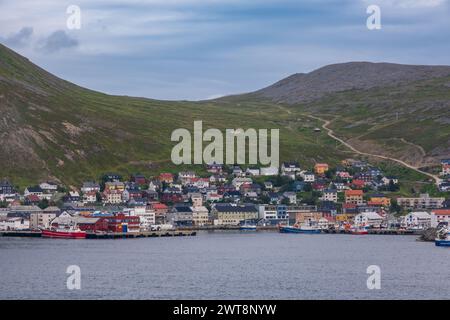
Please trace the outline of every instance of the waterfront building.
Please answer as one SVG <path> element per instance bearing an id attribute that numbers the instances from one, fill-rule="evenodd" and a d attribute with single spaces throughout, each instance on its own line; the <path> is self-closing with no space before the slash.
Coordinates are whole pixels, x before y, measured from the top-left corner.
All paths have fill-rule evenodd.
<path id="1" fill-rule="evenodd" d="M 417 228 L 426 229 L 430 227 L 431 225 L 431 215 L 427 212 L 422 211 L 418 212 L 412 212 L 403 217 L 401 225 L 404 227 L 409 228 Z"/>
<path id="2" fill-rule="evenodd" d="M 437 227 L 440 222 L 445 223 L 449 225 L 450 225 L 450 209 L 436 209 L 431 211 L 431 227 Z"/>
<path id="3" fill-rule="evenodd" d="M 26 230 L 30 228 L 30 225 L 29 220 L 22 217 L 2 217 L 4 218 L 0 218 L 0 230 L 3 231 L 13 231 Z"/>
<path id="4" fill-rule="evenodd" d="M 33 229 L 45 229 L 49 227 L 51 223 L 51 221 L 55 219 L 58 215 L 56 213 L 46 212 L 41 212 L 39 213 L 31 213 L 30 216 L 30 228 Z"/>
<path id="5" fill-rule="evenodd" d="M 357 226 L 366 226 L 376 228 L 380 228 L 382 223 L 383 223 L 384 218 L 375 212 L 362 212 L 364 213 L 357 214 L 354 218 L 354 224 Z"/>
<path id="6" fill-rule="evenodd" d="M 245 220 L 256 220 L 258 217 L 258 211 L 255 205 L 251 204 L 231 204 L 219 203 L 214 205 L 212 209 L 212 214 L 214 221 L 214 225 L 238 225 Z"/>
<path id="7" fill-rule="evenodd" d="M 193 224 L 193 212 L 191 208 L 188 204 L 182 203 L 174 205 L 174 206 L 170 211 L 168 215 L 169 221 L 172 225 L 180 227 L 183 226 L 192 226 Z"/>
<path id="8" fill-rule="evenodd" d="M 210 224 L 210 217 L 208 209 L 204 206 L 192 206 L 190 208 L 192 212 L 192 219 L 193 225 L 198 226 L 202 226 Z"/>

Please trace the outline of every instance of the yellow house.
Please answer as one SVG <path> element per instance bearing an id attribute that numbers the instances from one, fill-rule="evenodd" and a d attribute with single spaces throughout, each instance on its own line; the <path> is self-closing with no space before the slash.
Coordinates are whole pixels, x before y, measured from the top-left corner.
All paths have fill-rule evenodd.
<path id="1" fill-rule="evenodd" d="M 327 170 L 328 172 L 329 168 L 328 164 L 324 163 L 317 163 L 314 168 L 316 174 L 324 174 Z"/>
<path id="2" fill-rule="evenodd" d="M 378 195 L 372 195 L 370 199 L 370 202 L 376 204 L 380 204 L 385 207 L 389 207 L 391 204 L 391 199 L 385 196 L 385 195 L 380 194 Z"/>

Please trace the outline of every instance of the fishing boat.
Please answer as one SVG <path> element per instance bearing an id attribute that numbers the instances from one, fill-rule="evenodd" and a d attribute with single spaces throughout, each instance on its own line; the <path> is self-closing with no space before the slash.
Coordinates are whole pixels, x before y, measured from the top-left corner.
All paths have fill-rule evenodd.
<path id="1" fill-rule="evenodd" d="M 315 224 L 311 221 L 307 222 L 309 223 L 304 223 L 300 225 L 296 224 L 293 226 L 284 226 L 280 225 L 278 230 L 282 233 L 295 233 L 312 234 L 316 234 L 321 233 L 321 229 Z"/>
<path id="2" fill-rule="evenodd" d="M 442 229 L 437 230 L 437 236 L 435 240 L 435 245 L 438 246 L 450 247 L 450 232 L 448 228 L 446 227 L 440 228 Z"/>
<path id="3" fill-rule="evenodd" d="M 73 239 L 85 239 L 86 237 L 86 232 L 82 231 L 78 228 L 71 226 L 70 227 L 66 227 L 62 228 L 61 227 L 57 228 L 51 227 L 53 228 L 42 230 L 42 237 L 47 238 Z"/>
<path id="4" fill-rule="evenodd" d="M 368 231 L 366 227 L 361 227 L 362 226 L 358 227 L 354 227 L 350 229 L 350 233 L 354 235 L 367 235 L 368 233 Z"/>

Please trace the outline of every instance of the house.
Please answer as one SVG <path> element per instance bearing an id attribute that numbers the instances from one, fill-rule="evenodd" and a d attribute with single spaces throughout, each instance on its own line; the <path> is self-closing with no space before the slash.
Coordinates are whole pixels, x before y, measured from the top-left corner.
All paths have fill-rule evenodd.
<path id="1" fill-rule="evenodd" d="M 97 192 L 93 191 L 90 191 L 83 193 L 82 199 L 83 203 L 96 203 L 97 201 Z"/>
<path id="2" fill-rule="evenodd" d="M 165 204 L 157 202 L 153 203 L 152 202 L 149 206 L 155 213 L 155 223 L 158 224 L 165 224 L 167 221 L 167 214 L 169 210 L 168 206 Z"/>
<path id="3" fill-rule="evenodd" d="M 324 163 L 316 163 L 314 167 L 314 172 L 319 175 L 321 175 L 325 174 L 325 172 L 329 170 L 329 168 L 328 164 Z"/>
<path id="4" fill-rule="evenodd" d="M 117 181 L 113 181 L 111 182 L 106 182 L 105 185 L 105 191 L 114 191 L 112 190 L 123 192 L 125 189 L 125 185 L 123 182 Z"/>
<path id="5" fill-rule="evenodd" d="M 298 192 L 302 192 L 304 190 L 306 183 L 303 181 L 295 181 L 293 184 L 293 191 Z"/>
<path id="6" fill-rule="evenodd" d="M 142 186 L 147 184 L 147 180 L 144 175 L 140 174 L 134 174 L 130 176 L 130 181 L 133 182 L 138 185 Z"/>
<path id="7" fill-rule="evenodd" d="M 408 209 L 427 209 L 442 208 L 445 198 L 441 197 L 430 197 L 429 194 L 422 194 L 418 197 L 413 197 L 409 198 L 403 197 L 399 197 L 397 200 L 398 205 Z"/>
<path id="8" fill-rule="evenodd" d="M 427 212 L 421 211 L 419 212 L 412 212 L 403 217 L 401 225 L 406 228 L 413 228 L 426 229 L 430 227 L 431 225 L 431 215 Z"/>
<path id="9" fill-rule="evenodd" d="M 103 177 L 103 181 L 107 182 L 108 181 L 112 182 L 117 181 L 117 182 L 122 180 L 122 176 L 116 173 L 106 173 Z"/>
<path id="10" fill-rule="evenodd" d="M 24 230 L 30 229 L 30 225 L 29 220 L 22 217 L 4 217 L 0 219 L 0 230 L 3 231 Z"/>
<path id="11" fill-rule="evenodd" d="M 30 216 L 30 224 L 29 222 L 30 229 L 45 229 L 49 227 L 51 223 L 51 221 L 57 217 L 57 213 L 51 213 L 39 212 L 37 213 L 31 213 Z"/>
<path id="12" fill-rule="evenodd" d="M 300 167 L 298 162 L 283 162 L 281 166 L 281 173 L 284 174 L 293 173 L 295 174 L 301 171 Z"/>
<path id="13" fill-rule="evenodd" d="M 207 165 L 207 172 L 217 174 L 221 174 L 223 171 L 223 165 L 221 164 L 212 163 Z"/>
<path id="14" fill-rule="evenodd" d="M 7 180 L 4 180 L 0 181 L 0 194 L 2 195 L 6 195 L 15 194 L 15 189 L 12 184 L 8 181 Z"/>
<path id="15" fill-rule="evenodd" d="M 289 191 L 285 192 L 284 191 L 283 196 L 286 200 L 287 199 L 290 204 L 296 204 L 297 200 L 297 196 L 295 192 L 287 192 Z"/>
<path id="16" fill-rule="evenodd" d="M 352 178 L 351 174 L 347 171 L 343 170 L 339 170 L 336 172 L 336 176 L 342 179 L 346 179 L 347 180 Z"/>
<path id="17" fill-rule="evenodd" d="M 362 212 L 364 213 L 357 214 L 354 218 L 354 224 L 357 226 L 365 226 L 375 228 L 380 228 L 383 222 L 384 218 L 375 212 Z"/>
<path id="18" fill-rule="evenodd" d="M 203 226 L 209 224 L 210 222 L 209 212 L 207 208 L 203 206 L 198 206 L 196 207 L 192 206 L 190 208 L 192 212 L 192 217 L 193 225 L 198 226 Z"/>
<path id="19" fill-rule="evenodd" d="M 312 184 L 312 189 L 315 191 L 319 191 L 321 192 L 327 188 L 327 183 L 323 181 L 317 181 Z"/>
<path id="20" fill-rule="evenodd" d="M 174 175 L 171 173 L 162 173 L 158 176 L 158 180 L 162 183 L 165 183 L 169 184 L 174 182 Z"/>
<path id="21" fill-rule="evenodd" d="M 345 203 L 348 204 L 354 204 L 358 205 L 363 204 L 363 191 L 361 190 L 345 190 Z"/>
<path id="22" fill-rule="evenodd" d="M 235 177 L 240 177 L 244 175 L 244 173 L 241 167 L 239 166 L 233 166 L 232 169 L 232 175 L 237 176 Z"/>
<path id="23" fill-rule="evenodd" d="M 323 201 L 330 201 L 336 203 L 338 200 L 337 190 L 331 189 L 326 189 L 325 191 L 324 189 L 322 195 L 320 199 Z"/>
<path id="24" fill-rule="evenodd" d="M 135 188 L 131 189 L 125 189 L 122 194 L 122 198 L 123 202 L 126 202 L 131 200 L 134 199 L 142 198 L 142 193 L 139 189 Z"/>
<path id="25" fill-rule="evenodd" d="M 250 184 L 254 181 L 250 178 L 242 177 L 237 177 L 232 180 L 232 185 L 234 186 L 235 190 L 239 190 L 242 185 L 245 184 Z"/>
<path id="26" fill-rule="evenodd" d="M 273 188 L 273 183 L 270 181 L 265 181 L 264 184 L 264 189 L 267 190 L 272 190 Z"/>
<path id="27" fill-rule="evenodd" d="M 342 182 L 334 182 L 333 184 L 336 190 L 340 192 L 344 191 L 345 190 L 349 188 Z"/>
<path id="28" fill-rule="evenodd" d="M 251 204 L 223 204 L 219 203 L 214 205 L 212 209 L 212 214 L 214 221 L 214 225 L 239 225 L 242 221 L 247 220 L 256 220 L 258 217 L 258 211 L 255 205 Z"/>
<path id="29" fill-rule="evenodd" d="M 370 203 L 374 205 L 379 204 L 382 206 L 386 207 L 390 207 L 391 203 L 391 199 L 383 194 L 375 194 L 370 196 Z"/>
<path id="30" fill-rule="evenodd" d="M 29 205 L 37 205 L 39 204 L 41 200 L 40 197 L 34 194 L 30 194 L 30 195 L 26 196 L 25 195 L 24 204 Z"/>
<path id="31" fill-rule="evenodd" d="M 33 186 L 31 187 L 27 187 L 24 192 L 24 197 L 26 197 L 30 195 L 36 195 L 41 200 L 45 199 L 50 200 L 52 196 L 51 194 L 45 193 L 43 192 L 45 191 L 38 186 Z"/>
<path id="32" fill-rule="evenodd" d="M 193 207 L 199 207 L 203 206 L 203 198 L 202 194 L 198 193 L 192 193 L 190 196 L 190 198 L 192 202 Z"/>
<path id="33" fill-rule="evenodd" d="M 81 192 L 84 194 L 86 193 L 93 192 L 95 193 L 100 191 L 100 186 L 98 183 L 91 181 L 88 181 L 84 182 L 81 188 Z"/>
<path id="34" fill-rule="evenodd" d="M 381 179 L 382 183 L 386 186 L 390 184 L 392 180 L 392 184 L 398 184 L 399 181 L 397 177 L 390 176 L 386 176 Z"/>
<path id="35" fill-rule="evenodd" d="M 192 226 L 193 224 L 193 212 L 191 208 L 186 204 L 181 204 L 183 203 L 179 204 L 176 204 L 170 211 L 168 217 L 171 224 L 178 227 L 185 226 Z"/>
<path id="36" fill-rule="evenodd" d="M 306 183 L 307 182 L 314 182 L 315 180 L 315 174 L 311 172 L 306 171 L 302 171 L 300 174 L 300 175 Z"/>
<path id="37" fill-rule="evenodd" d="M 65 197 L 65 202 L 74 203 L 79 202 L 81 199 L 80 194 L 76 191 L 69 191 L 69 192 Z"/>
<path id="38" fill-rule="evenodd" d="M 435 209 L 431 211 L 431 227 L 436 228 L 440 222 L 445 223 L 448 225 L 450 225 L 450 209 Z"/>
<path id="39" fill-rule="evenodd" d="M 55 193 L 57 191 L 58 187 L 59 186 L 55 183 L 53 182 L 43 182 L 39 184 L 39 186 L 44 192 L 45 193 Z"/>
<path id="40" fill-rule="evenodd" d="M 444 176 L 450 175 L 450 159 L 446 159 L 441 161 L 441 175 Z"/>
<path id="41" fill-rule="evenodd" d="M 278 175 L 279 171 L 280 170 L 276 167 L 263 167 L 261 168 L 260 169 L 260 175 L 263 176 L 274 176 Z"/>
<path id="42" fill-rule="evenodd" d="M 125 214 L 121 212 L 115 214 L 109 217 L 105 217 L 108 221 L 108 232 L 123 233 L 136 232 L 140 232 L 140 221 L 139 217 Z"/>
<path id="43" fill-rule="evenodd" d="M 260 169 L 258 168 L 247 168 L 246 173 L 247 175 L 252 176 L 259 176 L 260 174 Z"/>
<path id="44" fill-rule="evenodd" d="M 135 216 L 139 217 L 139 220 L 140 230 L 150 230 L 152 225 L 156 224 L 156 214 L 154 209 L 150 206 L 144 205 L 146 204 L 140 205 L 135 205 L 130 208 L 127 208 L 126 211 L 128 215 Z"/>
<path id="45" fill-rule="evenodd" d="M 123 191 L 117 190 L 105 190 L 102 195 L 103 201 L 104 203 L 109 204 L 118 204 L 122 203 L 122 195 Z"/>
<path id="46" fill-rule="evenodd" d="M 367 182 L 361 179 L 353 179 L 350 185 L 351 185 L 352 188 L 357 189 L 363 189 L 365 187 L 366 183 Z"/>
<path id="47" fill-rule="evenodd" d="M 109 226 L 108 220 L 104 217 L 87 217 L 77 216 L 79 217 L 75 217 L 77 227 L 81 230 L 87 232 L 93 233 L 98 232 L 107 232 L 108 230 L 108 224 Z"/>
<path id="48" fill-rule="evenodd" d="M 442 192 L 446 192 L 450 191 L 450 182 L 444 182 L 440 184 L 439 185 L 439 190 Z"/>

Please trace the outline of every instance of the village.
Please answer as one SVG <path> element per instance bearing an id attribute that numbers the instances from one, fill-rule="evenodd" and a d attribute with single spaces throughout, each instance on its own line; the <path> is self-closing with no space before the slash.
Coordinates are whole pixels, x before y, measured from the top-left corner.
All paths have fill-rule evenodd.
<path id="1" fill-rule="evenodd" d="M 387 176 L 378 168 L 363 161 L 347 159 L 338 166 L 332 167 L 325 163 L 316 163 L 313 168 L 301 168 L 297 162 L 283 162 L 280 168 L 243 168 L 239 166 L 226 166 L 214 163 L 206 166 L 204 174 L 198 174 L 193 171 L 183 171 L 176 174 L 167 172 L 151 178 L 137 173 L 126 178 L 114 173 L 106 173 L 100 181 L 86 181 L 77 189 L 66 190 L 62 185 L 47 181 L 25 188 L 23 193 L 17 192 L 12 181 L 3 180 L 0 184 L 0 229 L 3 235 L 16 231 L 38 232 L 44 230 L 71 226 L 89 234 L 131 234 L 159 230 L 248 229 L 275 230 L 281 225 L 294 225 L 314 222 L 324 232 L 343 230 L 353 227 L 361 227 L 374 230 L 401 230 L 422 231 L 450 221 L 450 197 L 433 197 L 426 193 L 413 197 L 393 197 L 401 182 L 397 177 Z M 442 160 L 442 182 L 439 187 L 442 194 L 448 192 L 450 183 L 450 160 Z M 244 228 L 249 225 L 255 228 Z"/>

